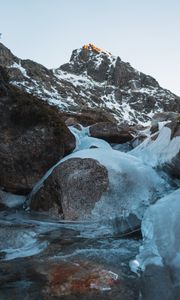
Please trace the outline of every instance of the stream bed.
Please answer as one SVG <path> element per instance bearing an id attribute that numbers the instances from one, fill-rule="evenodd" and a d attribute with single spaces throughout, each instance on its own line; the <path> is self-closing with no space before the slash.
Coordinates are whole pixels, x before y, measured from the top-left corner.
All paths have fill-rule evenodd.
<path id="1" fill-rule="evenodd" d="M 46 216 L 41 214 L 28 213 L 21 210 L 12 210 L 0 213 L 0 257 L 1 261 L 0 268 L 0 300 L 7 300 L 11 299 L 18 300 L 36 300 L 41 299 L 45 300 L 56 299 L 122 299 L 126 300 L 135 299 L 139 299 L 139 280 L 137 275 L 130 270 L 129 263 L 137 254 L 141 241 L 138 234 L 134 234 L 133 238 L 113 236 L 110 233 L 110 229 L 100 224 L 85 222 L 60 222 L 50 219 Z"/>

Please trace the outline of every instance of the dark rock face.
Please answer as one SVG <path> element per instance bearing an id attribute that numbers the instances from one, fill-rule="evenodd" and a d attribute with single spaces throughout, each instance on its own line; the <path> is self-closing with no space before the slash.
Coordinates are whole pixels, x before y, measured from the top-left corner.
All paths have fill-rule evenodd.
<path id="1" fill-rule="evenodd" d="M 167 164 L 166 163 L 165 169 L 174 177 L 180 179 L 180 152 L 178 152 L 176 156 Z M 177 117 L 176 121 L 174 121 L 170 123 L 169 122 L 166 126 L 170 128 L 172 132 L 171 136 L 171 140 L 172 139 L 177 137 L 180 138 L 180 122 Z"/>
<path id="2" fill-rule="evenodd" d="M 171 173 L 173 177 L 180 179 L 180 152 L 172 159 L 171 164 L 170 162 L 167 166 L 167 170 Z"/>
<path id="3" fill-rule="evenodd" d="M 111 53 L 102 50 L 91 44 L 84 46 L 80 49 L 73 51 L 70 62 L 65 64 L 54 70 L 50 70 L 39 64 L 29 60 L 22 60 L 13 55 L 10 50 L 0 43 L 0 65 L 4 67 L 8 67 L 8 73 L 12 84 L 18 86 L 19 88 L 39 97 L 44 100 L 59 107 L 61 111 L 75 115 L 83 114 L 85 115 L 89 114 L 92 116 L 98 115 L 101 121 L 121 122 L 125 120 L 132 123 L 144 122 L 151 120 L 152 113 L 166 111 L 180 111 L 180 98 L 169 91 L 161 88 L 155 79 L 136 70 L 128 63 L 124 62 L 118 57 L 113 56 Z"/>
<path id="4" fill-rule="evenodd" d="M 133 138 L 133 129 L 125 125 L 118 125 L 108 122 L 102 122 L 91 126 L 89 130 L 92 137 L 99 138 L 105 140 L 110 143 L 116 143 L 118 144 L 127 142 L 132 140 Z"/>
<path id="5" fill-rule="evenodd" d="M 10 50 L 1 43 L 0 44 L 0 65 L 3 66 L 9 66 L 13 64 L 13 63 L 18 61 L 18 58 L 17 58 L 12 54 Z"/>
<path id="6" fill-rule="evenodd" d="M 130 64 L 122 62 L 120 58 L 118 57 L 116 61 L 116 62 L 114 70 L 113 77 L 114 85 L 121 88 L 128 85 L 130 80 L 138 80 L 138 76 L 134 69 L 130 66 Z"/>
<path id="7" fill-rule="evenodd" d="M 50 211 L 53 211 L 53 215 L 62 214 L 64 219 L 71 220 L 76 220 L 86 218 L 91 212 L 94 207 L 96 202 L 100 199 L 103 193 L 107 190 L 109 181 L 108 180 L 108 173 L 105 167 L 99 164 L 100 163 L 93 159 L 88 159 L 72 158 L 60 164 L 52 173 L 47 179 L 44 183 L 44 185 L 36 194 L 32 196 L 30 207 L 34 210 Z"/>
<path id="8" fill-rule="evenodd" d="M 71 152 L 75 146 L 75 139 L 59 116 L 57 110 L 44 103 L 38 99 L 8 84 L 7 73 L 1 67 L 0 72 L 0 115 L 1 113 L 0 123 L 0 187 L 6 191 L 19 194 L 26 194 L 31 190 L 36 181 L 40 179 L 45 172 L 61 158 L 66 154 Z"/>

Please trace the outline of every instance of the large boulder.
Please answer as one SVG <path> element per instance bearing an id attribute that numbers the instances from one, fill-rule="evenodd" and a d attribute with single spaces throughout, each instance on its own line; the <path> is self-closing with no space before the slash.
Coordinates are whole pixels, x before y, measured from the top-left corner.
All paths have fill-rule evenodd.
<path id="1" fill-rule="evenodd" d="M 62 215 L 63 219 L 75 220 L 84 218 L 90 214 L 96 203 L 101 197 L 108 187 L 108 173 L 106 168 L 93 159 L 86 159 L 74 158 L 66 161 L 59 165 L 46 180 L 43 187 L 35 194 L 31 197 L 31 209 L 41 211 L 47 211 L 54 215 Z"/>
<path id="2" fill-rule="evenodd" d="M 3 190 L 17 194 L 25 194 L 29 192 L 37 181 L 42 177 L 45 172 L 62 158 L 66 154 L 70 153 L 75 147 L 75 139 L 59 115 L 58 111 L 46 103 L 33 96 L 28 94 L 9 84 L 7 74 L 5 70 L 0 68 L 0 148 L 0 186 Z"/>
<path id="3" fill-rule="evenodd" d="M 112 234 L 130 233 L 134 230 L 139 228 L 144 211 L 151 202 L 157 199 L 164 188 L 164 182 L 156 173 L 153 169 L 141 163 L 141 161 L 130 155 L 111 149 L 98 148 L 94 149 L 87 149 L 75 152 L 63 160 L 52 172 L 41 184 L 36 185 L 31 194 L 27 203 L 31 209 L 41 211 L 46 211 L 48 215 L 60 217 L 70 220 L 86 220 L 94 222 L 100 222 L 106 225 Z"/>
<path id="4" fill-rule="evenodd" d="M 90 126 L 89 131 L 91 136 L 97 138 L 99 138 L 105 140 L 110 143 L 116 143 L 118 144 L 127 142 L 132 140 L 133 138 L 133 134 L 134 132 L 132 128 L 125 124 L 121 125 L 118 125 L 114 123 L 108 122 L 101 122 Z"/>

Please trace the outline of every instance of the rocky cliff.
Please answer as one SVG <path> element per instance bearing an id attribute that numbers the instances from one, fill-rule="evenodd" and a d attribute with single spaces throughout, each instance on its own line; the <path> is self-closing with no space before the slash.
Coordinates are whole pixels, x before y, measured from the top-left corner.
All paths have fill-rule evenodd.
<path id="1" fill-rule="evenodd" d="M 180 111 L 180 98 L 172 93 L 168 90 L 162 88 L 155 79 L 136 70 L 128 63 L 122 61 L 119 57 L 115 57 L 110 53 L 98 48 L 91 44 L 84 46 L 80 49 L 73 51 L 69 62 L 56 69 L 50 70 L 41 65 L 30 60 L 23 60 L 13 55 L 10 50 L 0 43 L 0 65 L 7 68 L 11 84 L 45 100 L 54 105 L 58 106 L 60 110 L 65 113 L 78 115 L 82 113 L 85 114 L 97 115 L 101 121 L 106 120 L 117 122 L 127 121 L 129 123 L 137 123 L 146 124 L 151 118 L 155 112 L 170 111 Z"/>

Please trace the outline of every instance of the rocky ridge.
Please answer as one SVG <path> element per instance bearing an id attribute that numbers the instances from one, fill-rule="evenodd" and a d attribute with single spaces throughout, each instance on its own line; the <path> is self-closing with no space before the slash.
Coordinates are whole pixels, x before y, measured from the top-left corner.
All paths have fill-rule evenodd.
<path id="1" fill-rule="evenodd" d="M 180 98 L 169 91 L 160 87 L 158 83 L 155 79 L 136 70 L 128 63 L 124 62 L 118 57 L 113 56 L 112 54 L 96 47 L 92 44 L 86 45 L 79 49 L 73 51 L 69 62 L 56 69 L 50 70 L 41 65 L 30 60 L 22 60 L 13 55 L 10 50 L 0 43 L 0 65 L 7 68 L 11 83 L 21 89 L 42 99 L 47 101 L 51 104 L 58 106 L 61 111 L 73 115 L 78 115 L 87 114 L 96 115 L 101 121 L 122 122 L 145 124 L 150 120 L 154 113 L 165 111 L 180 111 Z"/>

